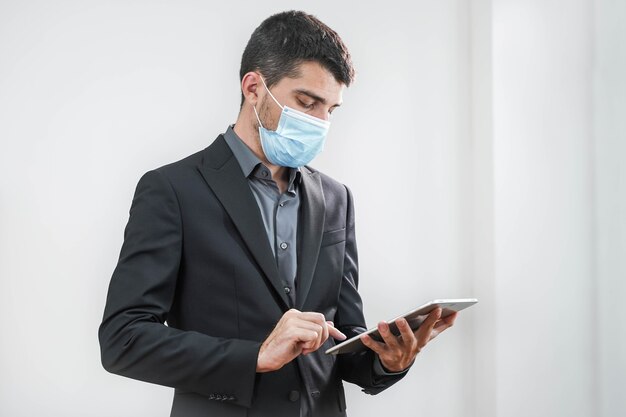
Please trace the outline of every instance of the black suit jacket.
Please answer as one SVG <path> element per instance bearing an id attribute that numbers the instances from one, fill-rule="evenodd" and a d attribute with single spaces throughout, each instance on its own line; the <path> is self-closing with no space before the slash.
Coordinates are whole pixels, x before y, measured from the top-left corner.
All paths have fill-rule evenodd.
<path id="1" fill-rule="evenodd" d="M 361 299 L 357 291 L 358 278 L 352 198 L 345 186 L 308 167 L 302 169 L 302 196 L 300 216 L 296 305 L 292 306 L 280 282 L 276 265 L 257 204 L 237 161 L 223 137 L 219 136 L 209 147 L 182 160 L 146 173 L 137 185 L 118 263 L 111 280 L 99 336 L 103 367 L 112 373 L 176 388 L 171 416 L 299 416 L 299 401 L 308 400 L 314 416 L 345 416 L 345 402 L 342 380 L 358 384 L 369 394 L 376 394 L 400 379 L 403 375 L 374 378 L 372 351 L 330 357 L 323 352 L 335 343 L 331 337 L 317 352 L 299 357 L 276 372 L 256 374 L 256 363 L 260 345 L 289 307 L 322 313 L 349 337 L 365 330 Z"/>

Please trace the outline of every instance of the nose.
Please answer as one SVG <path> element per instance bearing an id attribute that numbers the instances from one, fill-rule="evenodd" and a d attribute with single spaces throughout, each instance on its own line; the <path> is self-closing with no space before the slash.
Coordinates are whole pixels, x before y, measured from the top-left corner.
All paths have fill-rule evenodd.
<path id="1" fill-rule="evenodd" d="M 320 110 L 316 111 L 310 115 L 312 115 L 327 122 L 330 118 L 330 114 L 327 108 L 323 108 Z"/>

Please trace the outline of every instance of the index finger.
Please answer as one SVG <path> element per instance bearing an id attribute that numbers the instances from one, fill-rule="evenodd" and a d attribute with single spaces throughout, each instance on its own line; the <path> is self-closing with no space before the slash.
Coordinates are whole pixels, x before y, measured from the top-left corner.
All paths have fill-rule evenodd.
<path id="1" fill-rule="evenodd" d="M 442 312 L 442 308 L 437 308 L 430 313 L 424 321 L 414 333 L 416 337 L 420 338 L 418 335 L 424 334 L 425 331 L 427 335 L 431 335 L 430 334 L 438 320 L 440 319 Z"/>
<path id="2" fill-rule="evenodd" d="M 445 326 L 449 327 L 453 325 L 456 319 L 458 314 L 457 312 L 454 312 L 449 315 L 443 318 L 437 323 L 435 327 L 437 328 L 441 326 Z"/>
<path id="3" fill-rule="evenodd" d="M 329 335 L 336 339 L 343 341 L 343 340 L 347 339 L 347 336 L 337 329 L 332 322 L 328 321 L 327 323 L 328 327 L 328 331 Z"/>
<path id="4" fill-rule="evenodd" d="M 398 336 L 394 335 L 390 328 L 388 323 L 384 322 L 380 322 L 377 327 L 380 335 L 386 345 L 395 350 L 398 346 Z"/>
<path id="5" fill-rule="evenodd" d="M 400 331 L 401 338 L 403 344 L 411 344 L 415 340 L 415 336 L 411 328 L 406 319 L 402 318 L 395 321 L 397 327 Z"/>

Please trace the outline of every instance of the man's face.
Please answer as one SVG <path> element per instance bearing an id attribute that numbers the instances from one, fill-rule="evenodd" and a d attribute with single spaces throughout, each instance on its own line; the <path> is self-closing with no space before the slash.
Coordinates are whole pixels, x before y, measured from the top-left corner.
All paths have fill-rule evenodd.
<path id="1" fill-rule="evenodd" d="M 342 104 L 342 95 L 345 85 L 337 81 L 330 72 L 316 62 L 304 62 L 299 67 L 300 76 L 296 78 L 285 77 L 271 87 L 271 92 L 280 104 L 303 112 L 323 120 L 329 120 L 331 113 Z M 257 89 L 260 99 L 259 116 L 265 128 L 271 130 L 276 130 L 282 110 L 267 92 L 262 82 L 259 82 Z"/>

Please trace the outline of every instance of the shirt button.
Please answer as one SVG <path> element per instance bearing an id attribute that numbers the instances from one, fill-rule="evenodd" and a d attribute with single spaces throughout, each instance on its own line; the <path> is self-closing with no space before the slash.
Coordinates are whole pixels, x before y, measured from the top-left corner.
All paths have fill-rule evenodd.
<path id="1" fill-rule="evenodd" d="M 286 204 L 283 202 L 282 202 L 278 205 L 281 207 L 282 207 Z"/>
<path id="2" fill-rule="evenodd" d="M 286 250 L 288 248 L 288 244 L 285 242 L 284 242 L 280 244 L 280 248 L 284 250 Z"/>
<path id="3" fill-rule="evenodd" d="M 300 394 L 298 391 L 294 390 L 289 392 L 289 399 L 291 402 L 295 402 L 299 400 L 300 396 Z"/>
<path id="4" fill-rule="evenodd" d="M 292 290 L 288 287 L 284 287 L 284 290 L 286 294 L 289 294 L 291 291 Z"/>

